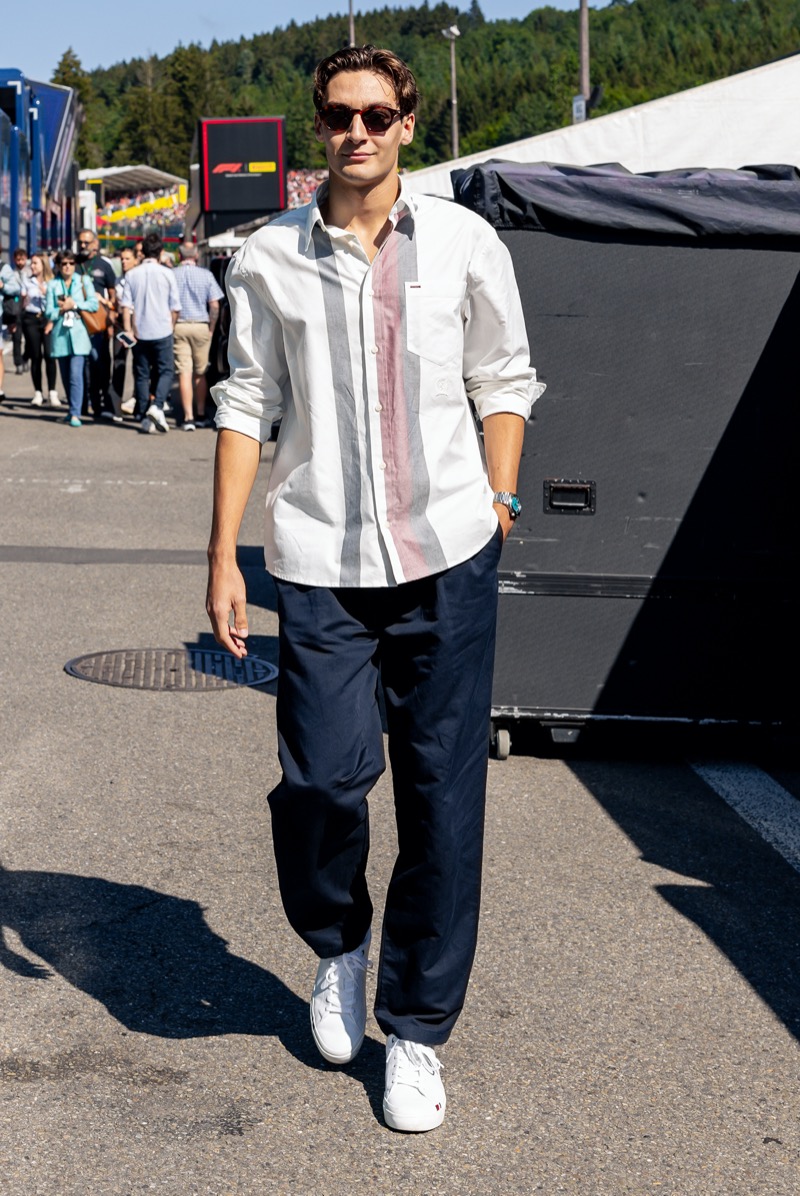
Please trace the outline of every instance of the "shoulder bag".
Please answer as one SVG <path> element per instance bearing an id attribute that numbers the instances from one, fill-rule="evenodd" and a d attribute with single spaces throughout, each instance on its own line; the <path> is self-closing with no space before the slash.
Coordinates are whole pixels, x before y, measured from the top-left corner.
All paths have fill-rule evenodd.
<path id="1" fill-rule="evenodd" d="M 98 309 L 94 312 L 79 309 L 80 316 L 90 336 L 106 331 L 108 326 L 108 312 L 106 306 L 99 302 Z M 85 284 L 85 275 L 81 277 L 84 299 L 87 299 Z"/>

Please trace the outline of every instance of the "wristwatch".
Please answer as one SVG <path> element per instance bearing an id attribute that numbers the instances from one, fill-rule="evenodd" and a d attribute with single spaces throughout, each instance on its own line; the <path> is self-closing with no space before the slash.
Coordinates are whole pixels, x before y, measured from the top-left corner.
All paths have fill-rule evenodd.
<path id="1" fill-rule="evenodd" d="M 494 503 L 502 505 L 506 507 L 512 521 L 516 520 L 522 512 L 522 505 L 520 500 L 517 495 L 506 491 L 502 491 L 494 493 L 493 498 Z"/>

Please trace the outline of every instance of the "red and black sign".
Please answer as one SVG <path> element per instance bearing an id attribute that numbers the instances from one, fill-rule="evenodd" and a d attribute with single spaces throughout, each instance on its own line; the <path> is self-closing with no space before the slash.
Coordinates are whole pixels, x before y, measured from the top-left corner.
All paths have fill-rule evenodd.
<path id="1" fill-rule="evenodd" d="M 202 183 L 202 209 L 204 213 L 232 213 L 241 219 L 254 218 L 258 215 L 283 210 L 286 205 L 285 141 L 285 122 L 283 117 L 255 117 L 251 118 L 210 118 L 199 121 L 200 171 Z"/>

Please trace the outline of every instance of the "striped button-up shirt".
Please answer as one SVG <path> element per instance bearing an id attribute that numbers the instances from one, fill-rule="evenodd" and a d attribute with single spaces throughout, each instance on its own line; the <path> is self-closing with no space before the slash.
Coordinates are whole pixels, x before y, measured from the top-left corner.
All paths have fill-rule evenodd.
<path id="1" fill-rule="evenodd" d="M 504 411 L 528 418 L 533 400 L 544 390 L 531 367 L 523 315 L 509 254 L 492 228 L 473 212 L 443 200 L 402 192 L 390 215 L 392 228 L 371 264 L 356 235 L 325 224 L 317 201 L 284 214 L 250 236 L 233 259 L 225 279 L 232 319 L 228 351 L 231 375 L 214 388 L 217 426 L 265 441 L 275 420 L 283 417 L 268 486 L 265 551 L 267 567 L 278 579 L 331 587 L 386 587 L 431 575 L 470 558 L 487 543 L 498 527 L 481 444 L 470 403 L 481 418 Z"/>

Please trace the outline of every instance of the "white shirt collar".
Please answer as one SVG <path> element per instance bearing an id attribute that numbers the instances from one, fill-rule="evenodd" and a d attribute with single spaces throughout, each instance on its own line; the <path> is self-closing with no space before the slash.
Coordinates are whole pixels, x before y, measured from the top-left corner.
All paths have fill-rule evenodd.
<path id="1" fill-rule="evenodd" d="M 317 189 L 307 208 L 303 240 L 303 252 L 307 251 L 311 241 L 314 229 L 317 224 L 327 232 L 327 228 L 319 206 L 326 200 L 329 184 L 325 180 Z M 413 218 L 417 210 L 417 197 L 404 186 L 402 175 L 398 175 L 399 189 L 398 197 L 389 214 L 390 220 L 395 227 L 403 215 L 407 213 Z"/>

